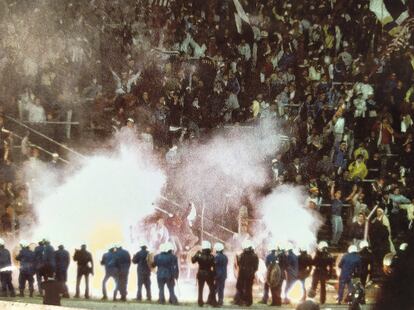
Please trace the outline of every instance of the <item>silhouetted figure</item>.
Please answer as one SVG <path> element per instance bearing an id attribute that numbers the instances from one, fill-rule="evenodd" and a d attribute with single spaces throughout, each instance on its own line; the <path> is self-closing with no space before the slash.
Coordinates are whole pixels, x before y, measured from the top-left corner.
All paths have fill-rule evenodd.
<path id="1" fill-rule="evenodd" d="M 209 293 L 207 303 L 215 307 L 217 304 L 215 297 L 215 289 L 214 280 L 216 271 L 215 268 L 215 261 L 214 257 L 211 253 L 211 244 L 207 241 L 202 241 L 202 251 L 198 251 L 191 259 L 193 264 L 198 262 L 199 268 L 197 275 L 198 291 L 198 304 L 201 308 L 204 304 L 203 297 L 203 292 L 204 286 L 207 282 L 209 289 Z"/>
<path id="2" fill-rule="evenodd" d="M 251 242 L 247 240 L 242 244 L 243 251 L 237 258 L 237 264 L 239 269 L 236 287 L 237 292 L 234 301 L 235 304 L 240 306 L 243 305 L 247 306 L 251 306 L 253 301 L 252 290 L 255 274 L 258 269 L 259 260 L 257 256 L 254 251 L 253 246 Z"/>
<path id="3" fill-rule="evenodd" d="M 78 268 L 77 270 L 76 293 L 75 298 L 79 298 L 80 292 L 80 284 L 82 277 L 85 277 L 85 298 L 88 299 L 89 297 L 89 275 L 92 274 L 93 276 L 93 261 L 91 253 L 86 250 L 86 245 L 82 245 L 80 250 L 76 250 L 73 259 L 77 264 Z"/>

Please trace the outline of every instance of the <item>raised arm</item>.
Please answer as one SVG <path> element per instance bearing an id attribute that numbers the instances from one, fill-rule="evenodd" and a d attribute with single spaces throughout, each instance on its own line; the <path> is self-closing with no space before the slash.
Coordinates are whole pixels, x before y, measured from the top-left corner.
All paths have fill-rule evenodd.
<path id="1" fill-rule="evenodd" d="M 110 70 L 117 85 L 117 88 L 122 88 L 122 83 L 121 78 L 116 74 L 118 73 L 114 72 L 111 68 Z"/>
<path id="2" fill-rule="evenodd" d="M 330 196 L 333 201 L 335 198 L 335 181 L 333 181 L 331 185 L 330 192 Z"/>
<path id="3" fill-rule="evenodd" d="M 132 85 L 136 83 L 139 78 L 141 74 L 141 71 L 138 71 L 136 74 L 132 75 L 130 79 L 128 81 L 128 88 Z"/>
<path id="4" fill-rule="evenodd" d="M 354 183 L 352 190 L 352 191 L 348 197 L 346 197 L 346 201 L 352 201 L 352 204 L 355 204 L 360 193 L 358 191 L 358 186 L 355 184 Z"/>

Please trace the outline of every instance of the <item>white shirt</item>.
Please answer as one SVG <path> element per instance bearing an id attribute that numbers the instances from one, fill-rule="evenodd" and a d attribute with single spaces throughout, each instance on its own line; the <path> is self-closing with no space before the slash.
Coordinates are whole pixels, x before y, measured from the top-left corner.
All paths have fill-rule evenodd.
<path id="1" fill-rule="evenodd" d="M 339 134 L 343 134 L 344 132 L 345 123 L 345 119 L 343 117 L 339 117 L 341 118 L 338 118 L 334 126 L 334 133 Z"/>
<path id="2" fill-rule="evenodd" d="M 46 114 L 44 109 L 41 105 L 37 105 L 32 103 L 28 103 L 27 107 L 26 107 L 28 111 L 28 120 L 29 122 L 38 123 L 45 122 L 46 120 Z"/>
<path id="3" fill-rule="evenodd" d="M 141 72 L 140 71 L 133 75 L 129 77 L 128 81 L 122 81 L 120 77 L 113 71 L 111 70 L 112 73 L 115 81 L 117 85 L 116 88 L 116 94 L 123 94 L 130 93 L 131 91 L 132 86 L 135 85 L 141 74 Z"/>
<path id="4" fill-rule="evenodd" d="M 374 94 L 374 90 L 372 86 L 369 84 L 359 82 L 354 85 L 354 90 L 357 95 L 362 95 L 362 99 L 365 100 L 367 100 L 369 96 L 373 95 Z"/>

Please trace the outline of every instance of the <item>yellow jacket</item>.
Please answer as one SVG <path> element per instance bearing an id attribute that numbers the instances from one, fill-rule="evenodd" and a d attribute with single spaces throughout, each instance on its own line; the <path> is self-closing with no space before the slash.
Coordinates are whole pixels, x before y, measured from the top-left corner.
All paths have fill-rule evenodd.
<path id="1" fill-rule="evenodd" d="M 329 49 L 333 48 L 335 40 L 335 37 L 329 33 L 329 26 L 325 25 L 323 28 L 324 33 L 325 37 L 325 46 L 328 50 Z"/>
<path id="2" fill-rule="evenodd" d="M 350 175 L 350 177 L 353 181 L 355 178 L 360 178 L 361 180 L 365 179 L 368 173 L 368 170 L 364 162 L 357 163 L 359 162 L 355 161 L 351 163 L 348 168 Z"/>
<path id="3" fill-rule="evenodd" d="M 251 107 L 252 113 L 254 118 L 257 118 L 261 110 L 260 103 L 256 100 L 254 100 Z"/>

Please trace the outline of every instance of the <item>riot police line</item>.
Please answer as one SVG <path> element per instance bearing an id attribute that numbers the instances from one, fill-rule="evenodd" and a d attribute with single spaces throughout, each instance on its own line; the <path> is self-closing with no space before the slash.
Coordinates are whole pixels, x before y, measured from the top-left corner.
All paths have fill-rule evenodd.
<path id="1" fill-rule="evenodd" d="M 275 243 L 270 248 L 265 260 L 267 271 L 262 300 L 258 303 L 268 304 L 271 294 L 270 306 L 280 306 L 284 303 L 290 303 L 289 291 L 296 282 L 301 284 L 303 292 L 301 301 L 305 303 L 306 295 L 313 301 L 319 284 L 320 290 L 320 304 L 326 303 L 326 282 L 335 276 L 335 258 L 329 253 L 327 242 L 321 240 L 313 257 L 303 250 L 297 256 L 290 245 L 281 250 Z M 173 243 L 167 242 L 160 246 L 159 253 L 153 256 L 145 244 L 140 244 L 140 250 L 131 257 L 129 252 L 118 245 L 113 245 L 103 256 L 100 263 L 105 269 L 105 275 L 102 284 L 103 301 L 108 299 L 106 284 L 109 279 L 113 279 L 116 284 L 112 297 L 115 302 L 119 293 L 121 301 L 126 301 L 129 271 L 132 262 L 137 265 L 138 285 L 136 300 L 142 302 L 144 287 L 147 301 L 152 302 L 151 287 L 151 276 L 152 268 L 157 268 L 156 273 L 159 292 L 158 303 L 165 304 L 165 286 L 169 292 L 169 304 L 178 305 L 178 300 L 175 294 L 175 288 L 179 275 L 178 259 L 174 252 Z M 70 261 L 70 254 L 61 244 L 56 251 L 47 239 L 43 239 L 34 250 L 30 250 L 29 243 L 23 240 L 20 243 L 20 251 L 15 258 L 20 264 L 18 281 L 19 285 L 19 296 L 23 298 L 27 282 L 30 298 L 34 293 L 34 281 L 36 277 L 39 295 L 43 296 L 45 304 L 60 305 L 60 298 L 70 298 L 67 286 L 67 273 Z M 224 254 L 225 246 L 221 243 L 216 243 L 213 248 L 209 241 L 203 241 L 201 248 L 190 260 L 199 266 L 197 274 L 198 292 L 198 305 L 203 306 L 205 302 L 214 307 L 223 306 L 225 284 L 227 277 L 228 257 Z M 365 303 L 364 289 L 372 262 L 372 256 L 368 242 L 362 241 L 358 248 L 352 244 L 339 263 L 340 272 L 337 304 L 343 303 L 345 287 L 349 293 L 345 298 L 346 302 Z M 236 256 L 237 275 L 236 290 L 233 303 L 240 306 L 251 306 L 253 302 L 253 284 L 259 265 L 259 258 L 250 239 L 242 243 L 242 253 Z M 94 262 L 91 254 L 83 244 L 80 249 L 75 251 L 73 259 L 77 264 L 76 287 L 75 299 L 80 297 L 80 284 L 83 278 L 85 282 L 84 298 L 89 299 L 89 277 L 94 274 Z M 0 280 L 3 297 L 15 297 L 15 291 L 12 282 L 12 265 L 10 252 L 6 249 L 4 240 L 0 238 Z M 313 277 L 310 291 L 306 293 L 305 280 L 309 276 Z M 210 290 L 206 301 L 202 298 L 205 284 Z M 398 255 L 402 256 L 407 248 L 407 244 L 402 244 Z M 285 283 L 283 293 L 281 283 Z"/>

